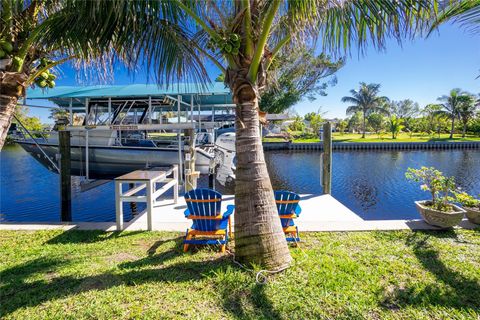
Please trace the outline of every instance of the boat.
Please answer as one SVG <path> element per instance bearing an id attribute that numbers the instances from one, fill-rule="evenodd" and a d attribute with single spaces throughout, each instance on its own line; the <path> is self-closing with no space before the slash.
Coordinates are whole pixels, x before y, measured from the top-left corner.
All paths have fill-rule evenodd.
<path id="1" fill-rule="evenodd" d="M 89 179 L 110 179 L 134 170 L 157 167 L 165 167 L 177 164 L 181 167 L 190 148 L 194 146 L 196 155 L 195 168 L 202 174 L 208 174 L 215 164 L 215 154 L 234 149 L 234 140 L 230 132 L 228 139 L 232 145 L 228 148 L 220 148 L 214 143 L 221 138 L 215 135 L 216 127 L 225 127 L 225 122 L 210 121 L 203 124 L 192 119 L 195 106 L 199 114 L 205 110 L 212 111 L 212 107 L 225 109 L 235 107 L 226 98 L 230 93 L 224 89 L 219 92 L 200 93 L 170 92 L 160 88 L 150 86 L 138 88 L 136 85 L 117 88 L 123 92 L 112 94 L 116 86 L 87 88 L 58 87 L 47 93 L 31 92 L 28 99 L 49 99 L 59 107 L 70 112 L 69 125 L 63 128 L 71 133 L 71 175 L 85 176 Z M 44 166 L 54 172 L 58 172 L 59 136 L 55 125 L 53 130 L 36 136 L 25 129 L 22 138 L 15 140 L 18 144 Z M 194 144 L 181 132 L 191 128 L 195 133 Z M 228 103 L 219 104 L 219 96 Z M 190 113 L 190 118 L 180 116 Z M 222 147 L 226 139 L 222 138 Z M 176 110 L 176 117 L 171 116 Z M 190 103 L 184 101 L 189 97 Z M 83 113 L 83 119 L 78 115 Z"/>

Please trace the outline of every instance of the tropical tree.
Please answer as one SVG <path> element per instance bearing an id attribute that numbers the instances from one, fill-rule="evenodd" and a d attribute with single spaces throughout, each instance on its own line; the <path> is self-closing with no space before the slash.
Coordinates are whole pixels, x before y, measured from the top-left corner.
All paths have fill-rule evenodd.
<path id="1" fill-rule="evenodd" d="M 403 119 L 400 118 L 395 115 L 391 115 L 388 120 L 388 123 L 389 129 L 392 134 L 392 139 L 396 139 L 398 134 L 404 127 L 403 123 Z"/>
<path id="2" fill-rule="evenodd" d="M 460 100 L 462 100 L 458 109 L 458 116 L 463 126 L 462 133 L 462 137 L 464 138 L 466 134 L 468 122 L 475 117 L 476 112 L 479 101 L 474 95 L 467 94 Z"/>
<path id="3" fill-rule="evenodd" d="M 404 125 L 407 130 L 412 131 L 412 121 L 416 115 L 420 112 L 420 107 L 417 103 L 409 99 L 398 101 L 391 101 L 387 104 L 390 115 L 395 115 L 403 120 Z"/>
<path id="4" fill-rule="evenodd" d="M 311 116 L 309 121 L 311 130 L 314 132 L 312 133 L 316 136 L 319 136 L 320 132 L 320 129 L 322 125 L 325 121 L 320 113 L 316 113 L 312 116 Z"/>
<path id="5" fill-rule="evenodd" d="M 272 63 L 270 68 L 272 81 L 268 81 L 266 90 L 261 93 L 261 98 L 259 102 L 260 109 L 265 112 L 272 113 L 281 113 L 306 98 L 310 101 L 314 101 L 317 95 L 325 96 L 327 85 L 335 85 L 337 79 L 334 75 L 344 64 L 344 58 L 334 61 L 329 57 L 322 53 L 318 55 L 314 54 L 313 49 L 308 50 L 304 47 L 293 48 L 291 52 L 281 53 Z"/>
<path id="6" fill-rule="evenodd" d="M 16 119 L 13 120 L 14 123 L 18 123 L 18 121 L 20 121 L 22 125 L 34 135 L 36 136 L 38 135 L 34 132 L 37 131 L 41 131 L 43 130 L 43 126 L 39 117 L 33 117 L 29 115 L 29 108 L 24 106 L 17 106 L 15 112 Z"/>
<path id="7" fill-rule="evenodd" d="M 340 100 L 345 103 L 351 103 L 351 106 L 347 107 L 346 114 L 349 115 L 353 114 L 357 112 L 361 112 L 363 116 L 363 121 L 362 138 L 365 138 L 366 128 L 366 119 L 368 115 L 374 112 L 385 113 L 387 112 L 384 107 L 385 101 L 388 101 L 388 98 L 383 96 L 378 96 L 380 88 L 380 84 L 367 84 L 361 81 L 359 90 L 354 89 L 350 90 L 351 96 L 345 96 Z"/>
<path id="8" fill-rule="evenodd" d="M 428 104 L 421 112 L 427 120 L 427 125 L 426 127 L 429 134 L 433 134 L 436 132 L 439 134 L 443 131 L 447 117 L 442 111 L 442 106 L 438 104 Z"/>
<path id="9" fill-rule="evenodd" d="M 213 63 L 225 76 L 225 82 L 231 90 L 236 109 L 236 153 L 237 163 L 235 197 L 235 255 L 238 260 L 256 264 L 279 271 L 292 262 L 277 212 L 274 196 L 264 157 L 259 129 L 259 96 L 266 87 L 270 68 L 277 55 L 302 45 L 314 47 L 320 39 L 325 51 L 340 52 L 356 46 L 363 50 L 367 44 L 382 48 L 388 36 L 399 40 L 413 35 L 426 28 L 426 22 L 432 19 L 437 3 L 430 0 L 383 0 L 345 1 L 307 0 L 303 1 L 283 0 L 264 1 L 259 0 L 217 1 L 167 0 L 147 1 L 106 1 L 54 0 L 45 2 L 52 7 L 37 20 L 37 11 L 32 12 L 33 31 L 27 32 L 27 42 L 15 31 L 1 32 L 15 43 L 13 52 L 22 59 L 9 71 L 8 77 L 2 76 L 2 114 L 6 115 L 4 122 L 9 122 L 9 112 L 5 106 L 14 105 L 33 74 L 33 79 L 38 78 L 35 62 L 39 58 L 26 49 L 40 47 L 49 53 L 56 49 L 66 58 L 78 56 L 88 61 L 113 51 L 117 55 L 107 55 L 107 63 L 116 57 L 135 66 L 143 57 L 147 66 L 154 70 L 157 80 L 168 84 L 176 79 L 193 80 L 204 84 L 208 78 L 206 66 Z M 17 20 L 23 19 L 23 7 L 14 14 Z M 40 2 L 24 0 L 25 6 Z M 4 16 L 11 22 L 12 13 Z M 23 27 L 32 24 L 20 23 Z M 2 4 L 13 1 L 3 0 Z"/>
<path id="10" fill-rule="evenodd" d="M 441 110 L 437 112 L 447 115 L 451 120 L 451 127 L 450 134 L 449 138 L 452 139 L 454 134 L 455 126 L 455 119 L 459 117 L 459 111 L 460 107 L 465 100 L 468 99 L 468 94 L 464 92 L 459 88 L 455 88 L 450 91 L 449 95 L 444 95 L 436 99 L 440 102 Z"/>
<path id="11" fill-rule="evenodd" d="M 341 135 L 342 135 L 346 132 L 345 131 L 348 126 L 348 122 L 346 120 L 342 120 L 338 122 L 337 127 L 337 128 Z"/>
<path id="12" fill-rule="evenodd" d="M 373 113 L 369 115 L 367 120 L 368 122 L 368 124 L 378 136 L 379 132 L 383 130 L 385 121 L 383 115 L 378 113 Z"/>
<path id="13" fill-rule="evenodd" d="M 351 116 L 351 117 L 347 119 L 348 123 L 348 129 L 352 132 L 360 132 L 362 128 L 362 112 L 356 112 L 356 113 Z"/>
<path id="14" fill-rule="evenodd" d="M 289 125 L 289 129 L 293 131 L 304 131 L 305 127 L 305 124 L 302 117 L 298 115 L 297 114 L 294 118 L 293 122 Z"/>

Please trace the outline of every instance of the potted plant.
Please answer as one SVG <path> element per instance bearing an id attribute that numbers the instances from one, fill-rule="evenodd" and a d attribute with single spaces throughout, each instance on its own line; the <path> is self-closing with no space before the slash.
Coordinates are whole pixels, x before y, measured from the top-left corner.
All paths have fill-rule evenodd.
<path id="1" fill-rule="evenodd" d="M 457 192 L 456 194 L 455 192 L 456 201 L 462 205 L 466 212 L 466 215 L 469 221 L 475 224 L 480 224 L 480 200 L 472 196 L 465 192 Z"/>
<path id="2" fill-rule="evenodd" d="M 413 181 L 422 183 L 421 190 L 430 191 L 432 200 L 415 201 L 417 209 L 425 221 L 429 224 L 443 228 L 448 228 L 457 225 L 462 219 L 466 211 L 450 202 L 454 200 L 453 196 L 455 189 L 454 177 L 446 177 L 438 170 L 432 167 L 422 167 L 419 169 L 408 168 L 406 174 L 406 178 Z"/>

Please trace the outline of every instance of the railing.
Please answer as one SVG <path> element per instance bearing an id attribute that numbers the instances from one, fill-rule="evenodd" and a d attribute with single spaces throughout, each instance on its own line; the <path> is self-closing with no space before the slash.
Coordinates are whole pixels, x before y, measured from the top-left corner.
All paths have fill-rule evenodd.
<path id="1" fill-rule="evenodd" d="M 41 147 L 33 136 L 31 132 L 26 128 L 18 118 L 15 115 L 13 116 L 23 129 L 31 138 L 34 143 L 39 149 L 43 155 L 52 165 L 57 171 L 59 174 L 60 172 L 60 171 L 58 167 L 55 163 L 46 153 Z M 49 141 L 45 139 L 47 138 L 43 138 L 47 141 Z"/>

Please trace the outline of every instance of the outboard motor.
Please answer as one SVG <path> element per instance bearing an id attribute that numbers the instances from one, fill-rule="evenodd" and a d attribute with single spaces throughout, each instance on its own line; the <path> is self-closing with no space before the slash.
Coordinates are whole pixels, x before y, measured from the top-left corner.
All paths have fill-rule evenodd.
<path id="1" fill-rule="evenodd" d="M 235 169 L 236 171 L 235 158 L 236 153 L 235 150 L 235 133 L 231 132 L 227 132 L 229 133 L 224 133 L 218 136 L 215 142 L 215 148 L 214 165 L 216 168 L 216 178 L 219 183 L 223 186 L 230 183 L 234 182 L 235 178 Z"/>

